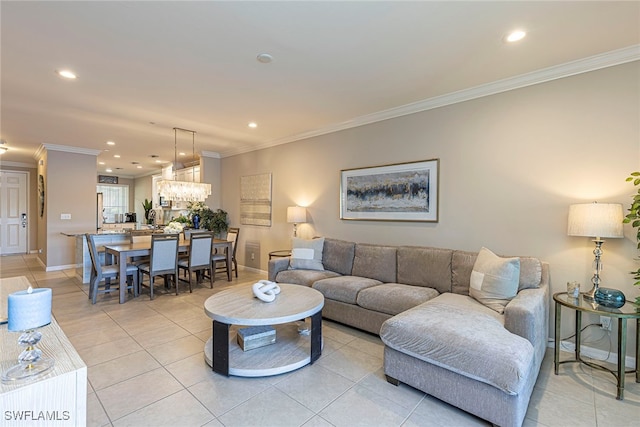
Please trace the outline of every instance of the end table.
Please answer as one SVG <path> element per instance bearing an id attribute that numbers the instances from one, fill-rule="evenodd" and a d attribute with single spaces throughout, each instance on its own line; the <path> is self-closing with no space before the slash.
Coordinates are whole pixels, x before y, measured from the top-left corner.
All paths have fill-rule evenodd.
<path id="1" fill-rule="evenodd" d="M 640 307 L 628 302 L 620 308 L 611 308 L 605 307 L 592 300 L 585 300 L 581 294 L 578 298 L 569 297 L 566 292 L 560 292 L 553 295 L 555 303 L 555 340 L 554 363 L 554 373 L 558 375 L 559 364 L 563 363 L 580 362 L 593 368 L 609 372 L 617 379 L 617 393 L 616 397 L 619 401 L 624 399 L 625 374 L 635 373 L 637 383 L 640 383 Z M 580 352 L 580 333 L 582 326 L 582 312 L 606 316 L 618 319 L 617 348 L 618 355 L 617 362 L 617 370 L 612 370 L 599 364 L 582 359 Z M 560 351 L 561 312 L 563 306 L 575 310 L 575 359 L 559 361 Z M 636 335 L 635 370 L 625 370 L 627 330 L 627 320 L 636 320 Z"/>
<path id="2" fill-rule="evenodd" d="M 278 250 L 270 252 L 269 253 L 269 260 L 270 260 L 274 257 L 287 257 L 291 256 L 291 250 L 289 249 L 285 250 Z"/>

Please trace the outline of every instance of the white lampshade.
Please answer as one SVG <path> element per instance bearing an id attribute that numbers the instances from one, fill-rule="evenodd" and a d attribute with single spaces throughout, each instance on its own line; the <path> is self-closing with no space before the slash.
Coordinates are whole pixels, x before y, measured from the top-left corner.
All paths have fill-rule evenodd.
<path id="1" fill-rule="evenodd" d="M 621 204 L 595 203 L 578 204 L 570 205 L 568 220 L 568 229 L 567 234 L 570 236 L 582 236 L 600 238 L 604 237 L 611 238 L 623 238 L 623 210 Z"/>
<path id="2" fill-rule="evenodd" d="M 298 206 L 292 207 L 287 207 L 287 223 L 306 223 L 306 208 Z"/>

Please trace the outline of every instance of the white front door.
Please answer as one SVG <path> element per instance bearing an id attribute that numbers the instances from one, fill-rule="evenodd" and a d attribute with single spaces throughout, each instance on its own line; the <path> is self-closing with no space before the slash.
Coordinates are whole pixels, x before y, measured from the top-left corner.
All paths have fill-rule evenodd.
<path id="1" fill-rule="evenodd" d="M 27 183 L 28 173 L 16 171 L 0 171 L 0 255 L 27 253 Z"/>

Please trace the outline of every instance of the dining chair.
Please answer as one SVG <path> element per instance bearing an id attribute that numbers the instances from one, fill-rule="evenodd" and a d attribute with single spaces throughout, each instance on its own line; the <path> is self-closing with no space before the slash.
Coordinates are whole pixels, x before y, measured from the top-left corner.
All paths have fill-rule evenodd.
<path id="1" fill-rule="evenodd" d="M 210 232 L 205 229 L 184 229 L 182 233 L 182 235 L 185 241 L 189 241 L 191 236 L 191 235 L 201 233 L 208 233 Z M 188 259 L 189 253 L 187 252 L 183 252 L 178 254 L 178 263 L 179 261 Z M 184 271 L 184 277 L 186 277 L 188 272 Z"/>
<path id="2" fill-rule="evenodd" d="M 169 287 L 171 275 L 176 287 L 176 296 L 177 294 L 178 269 L 177 264 L 178 258 L 179 238 L 179 234 L 164 234 L 159 233 L 152 235 L 151 239 L 150 258 L 150 262 L 138 265 L 139 278 L 138 281 L 140 287 L 144 285 L 143 280 L 145 274 L 149 276 L 150 299 L 154 299 L 154 284 L 156 276 L 163 276 L 165 282 L 165 286 Z"/>
<path id="3" fill-rule="evenodd" d="M 212 250 L 213 233 L 209 232 L 193 232 L 190 236 L 190 241 L 188 255 L 186 258 L 179 258 L 178 263 L 178 270 L 182 269 L 189 274 L 189 291 L 192 292 L 192 272 L 196 271 L 196 279 L 198 283 L 200 278 L 204 276 L 204 271 L 208 270 L 212 270 L 213 266 L 211 254 Z M 213 279 L 211 274 L 209 278 L 211 288 L 213 288 Z M 177 284 L 176 291 L 177 293 Z"/>
<path id="4" fill-rule="evenodd" d="M 239 234 L 240 229 L 238 228 L 232 227 L 228 228 L 226 240 L 232 242 L 231 257 L 231 261 L 232 265 L 227 265 L 226 249 L 224 253 L 214 253 L 212 256 L 213 265 L 214 269 L 214 274 L 219 271 L 222 272 L 227 272 L 230 267 L 234 271 L 235 269 L 235 277 L 238 277 L 236 256 L 236 252 L 237 242 Z M 218 267 L 218 263 L 224 263 L 224 266 Z"/>
<path id="5" fill-rule="evenodd" d="M 148 230 L 130 230 L 130 243 L 141 243 L 145 242 L 150 244 L 152 232 L 151 234 Z M 144 263 L 149 263 L 150 259 L 149 256 L 137 256 L 132 259 L 132 264 L 138 265 Z"/>
<path id="6" fill-rule="evenodd" d="M 109 293 L 119 288 L 110 282 L 113 278 L 115 282 L 119 277 L 119 266 L 116 264 L 103 266 L 100 260 L 93 235 L 88 233 L 85 235 L 87 242 L 90 257 L 92 265 L 92 270 L 90 280 L 89 297 L 94 305 L 97 302 L 97 293 Z M 127 264 L 126 269 L 128 289 L 133 290 L 134 296 L 138 296 L 138 267 L 132 264 Z M 99 284 L 104 281 L 101 290 Z M 125 259 L 120 262 L 126 262 Z M 113 290 L 110 286 L 114 286 Z"/>

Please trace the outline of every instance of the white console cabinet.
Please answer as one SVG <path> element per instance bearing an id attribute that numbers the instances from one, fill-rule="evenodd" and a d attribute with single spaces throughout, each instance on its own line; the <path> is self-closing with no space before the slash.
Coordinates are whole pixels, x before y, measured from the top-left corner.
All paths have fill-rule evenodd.
<path id="1" fill-rule="evenodd" d="M 43 336 L 38 346 L 43 352 L 43 357 L 51 357 L 55 359 L 55 365 L 50 371 L 28 382 L 20 384 L 10 384 L 0 383 L 0 427 L 61 426 L 86 426 L 87 378 L 87 368 L 53 317 L 51 324 L 39 329 Z M 0 325 L 0 372 L 4 372 L 16 363 L 21 350 L 17 343 L 19 333 L 8 331 L 6 323 Z M 15 291 L 27 289 L 29 282 L 24 276 L 0 279 L 0 319 L 7 317 L 7 296 Z"/>

